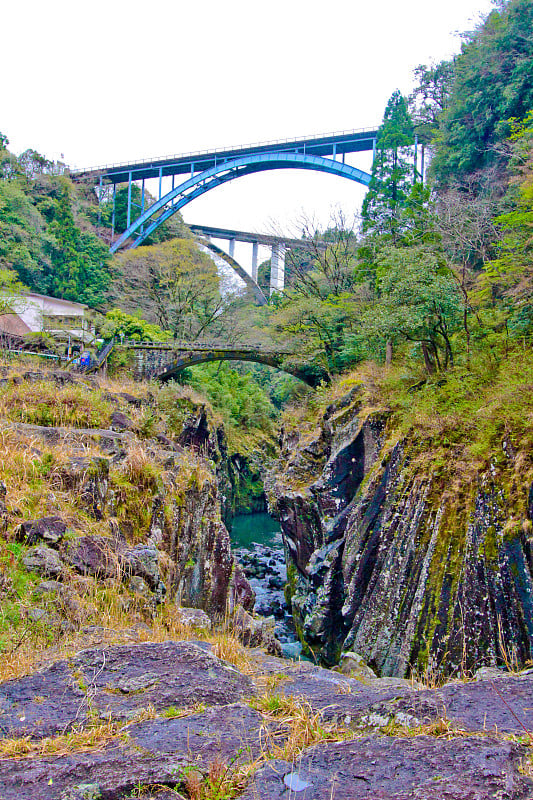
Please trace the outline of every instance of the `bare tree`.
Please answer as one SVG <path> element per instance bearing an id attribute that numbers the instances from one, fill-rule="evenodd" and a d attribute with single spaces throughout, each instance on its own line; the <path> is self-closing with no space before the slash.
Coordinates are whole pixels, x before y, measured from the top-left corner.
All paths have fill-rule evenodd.
<path id="1" fill-rule="evenodd" d="M 484 194 L 477 194 L 466 187 L 462 190 L 452 189 L 438 197 L 436 224 L 444 248 L 452 263 L 452 270 L 462 294 L 464 303 L 463 322 L 467 346 L 467 360 L 469 364 L 471 347 L 471 335 L 468 318 L 469 312 L 476 313 L 469 298 L 475 272 L 480 271 L 493 254 L 495 244 L 501 236 L 494 221 L 498 209 L 496 197 Z"/>

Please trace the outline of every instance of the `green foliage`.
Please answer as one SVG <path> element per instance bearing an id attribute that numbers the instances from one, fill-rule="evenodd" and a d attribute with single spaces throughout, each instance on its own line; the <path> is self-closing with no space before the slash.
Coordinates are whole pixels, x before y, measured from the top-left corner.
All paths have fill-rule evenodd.
<path id="1" fill-rule="evenodd" d="M 447 105 L 453 80 L 454 70 L 453 62 L 443 61 L 437 64 L 417 66 L 414 71 L 417 85 L 409 98 L 409 107 L 415 130 L 420 140 L 424 143 L 431 142 L 437 133 L 440 118 Z"/>
<path id="2" fill-rule="evenodd" d="M 498 248 L 497 256 L 488 264 L 480 280 L 483 290 L 490 300 L 501 298 L 506 311 L 507 325 L 512 336 L 530 336 L 533 331 L 533 117 L 532 110 L 522 123 L 514 123 L 511 139 L 512 153 L 511 164 L 513 179 L 508 195 L 508 210 L 496 218 L 496 223 L 500 226 L 503 236 Z"/>
<path id="3" fill-rule="evenodd" d="M 109 255 L 107 246 L 88 229 L 86 212 L 88 203 L 80 198 L 68 178 L 60 175 L 62 167 L 54 164 L 33 150 L 26 151 L 17 160 L 3 146 L 0 150 L 0 266 L 13 271 L 30 290 L 96 306 L 103 302 L 109 281 Z"/>
<path id="4" fill-rule="evenodd" d="M 68 187 L 64 185 L 55 209 L 54 218 L 49 227 L 49 232 L 53 238 L 51 258 L 51 272 L 49 276 L 48 290 L 52 295 L 94 306 L 103 302 L 109 279 L 108 263 L 109 255 L 107 247 L 92 233 L 80 230 L 75 224 Z"/>
<path id="5" fill-rule="evenodd" d="M 491 13 L 485 22 L 470 34 L 454 64 L 453 79 L 446 108 L 440 119 L 440 130 L 436 138 L 437 150 L 431 167 L 440 184 L 451 184 L 479 170 L 498 163 L 503 155 L 497 145 L 503 142 L 510 133 L 510 122 L 512 118 L 522 119 L 533 105 L 533 6 L 529 0 L 510 0 Z"/>
<path id="6" fill-rule="evenodd" d="M 395 342 L 406 340 L 421 344 L 427 369 L 433 371 L 454 362 L 451 337 L 461 324 L 463 307 L 458 287 L 444 263 L 440 262 L 433 252 L 424 247 L 396 248 L 384 248 L 379 256 L 377 273 L 380 298 L 365 314 L 365 333 L 370 343 L 374 337 L 382 346 L 385 341 Z"/>
<path id="7" fill-rule="evenodd" d="M 124 232 L 128 226 L 128 195 L 131 190 L 130 224 L 136 221 L 143 212 L 143 200 L 141 186 L 132 182 L 130 191 L 127 184 L 121 186 L 116 190 L 115 201 L 114 230 L 118 233 Z M 165 222 L 150 235 L 144 242 L 144 246 L 160 243 L 174 237 L 183 238 L 190 234 L 184 224 L 180 213 L 176 212 L 171 219 Z M 111 228 L 113 219 L 113 202 L 111 197 L 103 201 L 100 210 L 101 223 Z M 145 189 L 144 204 L 144 209 L 149 208 L 156 200 Z"/>
<path id="8" fill-rule="evenodd" d="M 19 183 L 14 181 L 0 180 L 0 264 L 15 272 L 19 280 L 30 288 L 43 293 L 46 289 L 46 280 L 45 273 L 46 265 L 50 263 L 50 249 L 53 241 L 46 231 L 46 224 Z"/>
<path id="9" fill-rule="evenodd" d="M 2 268 L 0 261 L 0 315 L 11 312 L 12 310 L 12 306 L 11 299 L 21 293 L 24 289 L 24 287 L 17 278 L 17 274 L 13 270 Z"/>
<path id="10" fill-rule="evenodd" d="M 408 111 L 406 99 L 396 90 L 391 97 L 386 107 L 383 121 L 378 132 L 376 147 L 376 154 L 373 164 L 371 182 L 362 207 L 363 231 L 389 237 L 393 243 L 397 243 L 401 230 L 400 221 L 401 210 L 405 207 L 413 181 L 412 148 L 414 138 L 412 122 Z"/>
<path id="11" fill-rule="evenodd" d="M 102 393 L 82 384 L 66 387 L 60 394 L 51 382 L 30 384 L 10 385 L 4 389 L 0 402 L 0 414 L 7 419 L 45 426 L 71 426 L 79 428 L 104 428 L 108 426 L 113 406 L 103 398 Z"/>
<path id="12" fill-rule="evenodd" d="M 262 389 L 253 379 L 250 374 L 240 374 L 228 366 L 226 361 L 198 366 L 191 370 L 191 376 L 188 381 L 190 386 L 208 398 L 215 410 L 219 411 L 230 425 L 247 430 L 264 426 L 269 430 L 276 415 L 275 410 Z"/>
<path id="13" fill-rule="evenodd" d="M 261 442 L 269 448 L 274 436 L 274 423 L 277 413 L 266 393 L 253 378 L 250 373 L 239 374 L 236 370 L 230 368 L 225 361 L 197 366 L 190 370 L 190 375 L 187 382 L 193 389 L 208 399 L 214 410 L 224 420 L 230 453 L 238 452 L 245 453 L 249 452 Z"/>
<path id="14" fill-rule="evenodd" d="M 167 341 L 171 338 L 171 334 L 167 331 L 163 331 L 159 326 L 148 322 L 139 316 L 131 315 L 118 308 L 114 308 L 106 314 L 105 320 L 100 327 L 100 334 L 104 339 L 109 340 L 113 338 L 124 338 L 140 342 L 160 342 Z"/>

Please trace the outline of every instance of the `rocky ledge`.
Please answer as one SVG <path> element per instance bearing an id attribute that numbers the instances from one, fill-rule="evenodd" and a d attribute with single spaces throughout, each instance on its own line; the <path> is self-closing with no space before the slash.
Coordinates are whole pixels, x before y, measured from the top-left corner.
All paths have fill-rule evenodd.
<path id="1" fill-rule="evenodd" d="M 413 689 L 407 681 L 359 680 L 305 663 L 291 663 L 254 650 L 248 651 L 249 675 L 217 657 L 211 644 L 193 641 L 108 646 L 86 650 L 35 673 L 0 684 L 0 783 L 2 800 L 122 800 L 126 798 L 241 797 L 250 800 L 350 800 L 394 800 L 448 798 L 458 800 L 527 800 L 533 796 L 529 740 L 524 731 L 533 729 L 533 675 L 501 675 L 466 684 L 450 684 L 437 690 Z"/>

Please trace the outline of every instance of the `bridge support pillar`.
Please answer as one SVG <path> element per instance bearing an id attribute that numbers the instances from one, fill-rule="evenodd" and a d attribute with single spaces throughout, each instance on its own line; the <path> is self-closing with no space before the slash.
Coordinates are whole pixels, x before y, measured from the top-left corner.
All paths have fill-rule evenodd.
<path id="1" fill-rule="evenodd" d="M 236 257 L 235 256 L 235 239 L 230 239 L 229 242 L 229 256 L 232 258 Z"/>
<path id="2" fill-rule="evenodd" d="M 252 247 L 252 278 L 257 284 L 258 272 L 258 242 L 253 242 Z"/>
<path id="3" fill-rule="evenodd" d="M 284 279 L 285 257 L 286 247 L 280 243 L 276 243 L 272 245 L 271 258 L 270 291 L 270 295 L 277 291 L 283 291 L 284 285 Z"/>

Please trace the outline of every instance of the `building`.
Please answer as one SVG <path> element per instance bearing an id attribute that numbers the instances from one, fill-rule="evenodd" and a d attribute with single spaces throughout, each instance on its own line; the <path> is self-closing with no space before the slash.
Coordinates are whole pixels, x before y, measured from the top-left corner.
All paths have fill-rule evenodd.
<path id="1" fill-rule="evenodd" d="M 46 333 L 62 341 L 74 341 L 84 343 L 92 342 L 95 333 L 94 324 L 90 316 L 88 307 L 83 304 L 30 292 L 16 296 L 2 297 L 0 307 L 0 332 L 10 336 L 14 335 L 23 337 L 32 333 Z"/>

